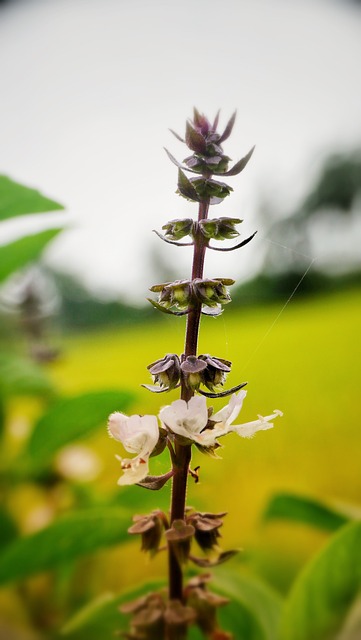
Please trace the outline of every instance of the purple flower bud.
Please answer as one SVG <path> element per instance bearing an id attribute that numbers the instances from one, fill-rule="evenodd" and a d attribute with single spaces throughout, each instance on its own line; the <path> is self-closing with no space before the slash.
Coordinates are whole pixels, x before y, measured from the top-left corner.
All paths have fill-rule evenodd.
<path id="1" fill-rule="evenodd" d="M 164 526 L 165 515 L 158 511 L 153 511 L 151 514 L 142 516 L 140 515 L 134 515 L 133 520 L 134 524 L 128 529 L 128 533 L 133 534 L 140 534 L 142 537 L 142 544 L 141 549 L 146 552 L 150 552 L 151 556 L 155 555 L 158 552 Z"/>
<path id="2" fill-rule="evenodd" d="M 165 389 L 166 388 L 170 390 L 174 388 L 178 385 L 180 378 L 180 364 L 179 357 L 175 354 L 168 354 L 163 358 L 158 360 L 146 367 L 154 378 L 154 383 Z"/>

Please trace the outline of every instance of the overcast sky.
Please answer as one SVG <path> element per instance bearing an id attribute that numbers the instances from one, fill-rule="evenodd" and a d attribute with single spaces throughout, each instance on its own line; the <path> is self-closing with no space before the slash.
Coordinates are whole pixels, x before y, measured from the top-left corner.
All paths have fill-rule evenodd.
<path id="1" fill-rule="evenodd" d="M 212 208 L 212 216 L 228 215 L 244 217 L 244 235 L 256 228 L 255 211 L 265 197 L 283 212 L 293 208 L 305 192 L 323 157 L 333 150 L 351 149 L 361 143 L 361 99 L 360 66 L 361 56 L 360 9 L 351 3 L 333 0 L 150 0 L 16 0 L 0 7 L 0 172 L 40 190 L 66 205 L 69 229 L 54 242 L 46 257 L 49 264 L 79 274 L 87 284 L 104 294 L 124 293 L 142 300 L 152 282 L 150 250 L 162 255 L 182 278 L 189 275 L 190 251 L 167 247 L 150 232 L 172 218 L 195 215 L 195 207 L 175 194 L 177 171 L 164 154 L 165 145 L 181 160 L 188 152 L 168 131 L 169 126 L 183 135 L 185 119 L 191 115 L 193 104 L 212 118 L 220 106 L 223 124 L 236 108 L 238 116 L 233 135 L 223 148 L 236 161 L 256 143 L 256 152 L 246 170 L 239 177 L 228 179 L 236 192 L 220 206 Z M 244 249 L 242 254 L 214 254 L 206 263 L 206 276 L 245 277 L 256 262 L 267 232 L 261 228 L 253 246 Z M 20 232 L 9 221 L 3 241 Z M 22 221 L 22 232 L 40 228 L 36 219 L 29 225 Z"/>

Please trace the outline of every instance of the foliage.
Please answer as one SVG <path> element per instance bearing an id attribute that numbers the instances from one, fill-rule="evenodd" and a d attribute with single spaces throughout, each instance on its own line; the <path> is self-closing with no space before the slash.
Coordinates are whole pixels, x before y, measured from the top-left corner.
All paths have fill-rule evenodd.
<path id="1" fill-rule="evenodd" d="M 20 184 L 16 182 L 4 175 L 0 175 L 0 220 L 4 220 L 25 215 L 39 213 L 46 213 L 52 211 L 64 209 L 62 205 L 46 197 L 36 190 Z"/>
<path id="2" fill-rule="evenodd" d="M 62 210 L 63 206 L 56 202 L 44 196 L 35 190 L 17 183 L 5 176 L 0 176 L 0 221 L 35 213 L 45 213 L 57 210 Z M 0 282 L 5 280 L 9 275 L 33 261 L 38 259 L 47 244 L 51 240 L 59 233 L 60 229 L 51 229 L 23 237 L 8 244 L 0 246 Z"/>
<path id="3" fill-rule="evenodd" d="M 124 408 L 129 405 L 132 398 L 131 394 L 118 391 L 107 390 L 85 393 L 72 398 L 62 398 L 51 404 L 35 423 L 31 434 L 23 453 L 25 465 L 31 468 L 34 474 L 51 460 L 55 453 L 62 447 L 74 441 L 87 436 L 102 423 L 114 406 L 118 406 Z"/>
<path id="4" fill-rule="evenodd" d="M 17 538 L 7 545 L 2 554 L 0 561 L 0 584 L 22 579 L 32 575 L 46 571 L 53 571 L 60 567 L 64 567 L 73 560 L 102 548 L 124 542 L 126 537 L 127 527 L 129 520 L 129 513 L 113 508 L 104 507 L 95 509 L 83 509 L 62 517 L 47 527 L 29 536 Z"/>
<path id="5" fill-rule="evenodd" d="M 263 521 L 266 522 L 277 519 L 283 519 L 312 525 L 324 530 L 332 532 L 336 530 L 350 520 L 352 516 L 326 504 L 322 503 L 318 500 L 307 497 L 291 494 L 280 493 L 272 496 L 263 514 Z"/>
<path id="6" fill-rule="evenodd" d="M 55 456 L 75 441 L 88 437 L 101 425 L 105 424 L 107 416 L 114 407 L 125 410 L 132 400 L 132 393 L 111 389 L 92 391 L 69 397 L 60 397 L 47 372 L 22 354 L 20 342 L 16 354 L 9 343 L 0 356 L 0 428 L 1 445 L 0 456 L 0 482 L 3 502 L 0 512 L 0 544 L 2 551 L 0 562 L 0 582 L 18 581 L 45 571 L 63 570 L 84 555 L 124 540 L 128 519 L 127 512 L 115 506 L 94 506 L 94 497 L 79 489 L 75 481 L 61 473 L 54 465 Z M 22 514 L 13 514 L 12 508 L 13 496 L 29 487 L 33 487 L 49 500 L 52 494 L 64 491 L 65 485 L 74 511 L 57 518 L 61 505 L 54 504 L 52 522 L 40 531 L 24 536 Z M 0 220 L 4 221 L 29 214 L 50 212 L 63 209 L 62 205 L 33 190 L 0 175 Z M 15 272 L 38 260 L 45 247 L 59 233 L 60 229 L 49 229 L 16 240 L 0 247 L 0 281 L 4 281 Z M 29 416 L 26 416 L 28 434 L 21 448 L 14 446 L 11 430 L 14 397 L 30 400 L 37 398 L 37 409 L 34 423 L 31 428 Z M 25 588 L 24 603 L 31 615 L 31 601 L 27 602 Z"/>
<path id="7" fill-rule="evenodd" d="M 289 640 L 333 640 L 342 637 L 348 640 L 356 640 L 359 636 L 361 622 L 358 599 L 361 591 L 361 522 L 355 522 L 344 526 L 329 542 L 323 550 L 306 566 L 292 588 L 285 607 L 281 628 L 281 640 Z"/>

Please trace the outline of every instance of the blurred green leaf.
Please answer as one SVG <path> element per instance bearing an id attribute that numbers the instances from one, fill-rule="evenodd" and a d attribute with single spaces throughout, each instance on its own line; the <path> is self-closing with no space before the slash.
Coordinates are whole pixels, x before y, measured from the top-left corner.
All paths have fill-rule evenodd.
<path id="1" fill-rule="evenodd" d="M 51 393 L 53 387 L 49 379 L 43 369 L 39 366 L 27 359 L 5 353 L 0 353 L 0 396 L 36 394 L 46 394 Z"/>
<path id="2" fill-rule="evenodd" d="M 109 414 L 117 410 L 126 410 L 133 398 L 131 392 L 111 390 L 105 390 L 85 393 L 71 398 L 58 400 L 39 418 L 29 439 L 24 453 L 28 466 L 35 469 L 49 462 L 54 453 L 63 446 L 75 440 L 89 435 L 101 424 L 106 425 Z"/>
<path id="3" fill-rule="evenodd" d="M 249 640 L 279 640 L 279 624 L 282 606 L 282 599 L 272 589 L 259 580 L 244 574 L 234 569 L 225 568 L 216 570 L 213 582 L 214 590 L 230 599 L 230 603 L 219 610 L 219 618 L 222 629 L 233 632 L 235 638 L 242 638 Z"/>
<path id="4" fill-rule="evenodd" d="M 116 596 L 110 593 L 103 594 L 89 603 L 73 616 L 66 624 L 61 631 L 61 637 L 65 636 L 69 640 L 105 640 L 114 640 L 115 634 L 119 631 L 125 631 L 128 627 L 129 616 L 122 615 L 119 611 L 119 607 L 124 604 L 153 591 L 158 590 L 164 586 L 164 581 L 155 581 L 142 585 L 135 589 Z"/>
<path id="5" fill-rule="evenodd" d="M 17 527 L 10 515 L 2 505 L 0 508 L 0 548 L 2 549 L 6 546 L 16 538 L 18 534 Z"/>
<path id="6" fill-rule="evenodd" d="M 156 501 L 157 508 L 167 511 L 169 507 L 170 501 L 171 486 L 170 483 L 155 495 L 153 491 L 135 485 L 123 486 L 114 493 L 109 499 L 108 504 L 112 506 L 118 506 L 122 508 L 126 508 L 133 511 L 136 504 L 138 510 L 153 510 Z"/>
<path id="7" fill-rule="evenodd" d="M 352 634 L 351 630 L 346 631 L 352 618 L 353 610 L 361 591 L 361 522 L 354 522 L 346 525 L 332 537 L 330 541 L 312 561 L 308 564 L 294 584 L 286 604 L 281 626 L 281 640 L 338 640 L 355 639 L 361 636 Z"/>
<path id="8" fill-rule="evenodd" d="M 96 551 L 102 548 L 122 543 L 128 540 L 127 528 L 129 524 L 129 513 L 118 509 L 102 508 L 84 510 L 65 516 L 39 532 L 19 539 L 7 546 L 0 557 L 0 583 L 4 583 L 25 578 L 32 575 L 61 567 L 79 557 Z"/>
<path id="9" fill-rule="evenodd" d="M 39 191 L 22 185 L 5 176 L 0 175 L 0 220 L 2 220 L 28 214 L 41 213 L 65 209 L 62 205 L 42 195 Z"/>
<path id="10" fill-rule="evenodd" d="M 43 231 L 36 234 L 25 236 L 6 245 L 0 246 L 0 282 L 6 279 L 12 273 L 24 267 L 29 263 L 38 259 L 45 247 L 62 229 L 58 228 L 54 228 Z"/>
<path id="11" fill-rule="evenodd" d="M 328 531 L 334 531 L 351 520 L 351 516 L 335 509 L 318 500 L 293 494 L 284 493 L 280 493 L 273 496 L 264 511 L 262 519 L 266 522 L 276 519 L 283 519 L 312 525 L 321 529 Z"/>

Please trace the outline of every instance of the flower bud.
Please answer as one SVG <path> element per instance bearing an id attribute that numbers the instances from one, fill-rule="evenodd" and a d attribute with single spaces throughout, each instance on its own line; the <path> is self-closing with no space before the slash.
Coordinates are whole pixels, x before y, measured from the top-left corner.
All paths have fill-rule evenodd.
<path id="1" fill-rule="evenodd" d="M 179 629 L 179 638 L 184 638 L 184 632 L 187 626 L 195 621 L 196 617 L 196 612 L 191 607 L 183 605 L 181 601 L 173 599 L 169 601 L 164 613 L 164 618 L 167 625 L 173 627 L 173 633 L 172 637 L 176 638 L 177 636 L 176 630 Z"/>
<path id="2" fill-rule="evenodd" d="M 130 629 L 130 633 L 124 636 L 130 640 L 158 640 L 164 637 L 165 628 L 164 625 L 164 614 L 165 604 L 160 594 L 156 593 L 153 593 L 121 606 L 120 609 L 123 614 L 132 614 Z"/>
<path id="3" fill-rule="evenodd" d="M 201 220 L 199 223 L 199 227 L 203 235 L 208 239 L 214 239 L 218 240 L 231 239 L 235 237 L 239 236 L 239 232 L 235 229 L 235 225 L 242 222 L 239 218 L 233 218 L 221 217 L 223 218 Z"/>
<path id="4" fill-rule="evenodd" d="M 214 173 L 221 174 L 227 171 L 230 158 L 222 154 L 222 149 L 212 144 L 208 147 L 212 154 L 210 156 L 195 154 L 185 159 L 184 160 L 185 165 L 190 169 L 195 172 L 206 175 L 209 173 Z"/>
<path id="5" fill-rule="evenodd" d="M 229 195 L 234 190 L 230 186 L 223 182 L 217 181 L 210 178 L 205 178 L 190 178 L 190 182 L 195 189 L 200 199 L 209 199 L 211 204 L 216 204 L 222 200 Z"/>
<path id="6" fill-rule="evenodd" d="M 168 541 L 171 545 L 173 550 L 176 555 L 179 562 L 183 563 L 187 561 L 189 556 L 192 538 L 194 534 L 195 530 L 193 526 L 180 519 L 178 519 L 173 521 L 171 528 L 167 530 L 165 534 Z"/>
<path id="7" fill-rule="evenodd" d="M 218 386 L 224 384 L 226 378 L 226 374 L 230 372 L 232 363 L 230 361 L 219 358 L 214 357 L 207 355 L 200 355 L 199 359 L 205 362 L 207 366 L 205 370 L 203 371 L 202 382 L 206 387 L 212 391 Z"/>
<path id="8" fill-rule="evenodd" d="M 134 515 L 133 520 L 134 524 L 128 529 L 128 533 L 133 534 L 141 534 L 142 538 L 142 544 L 141 549 L 146 552 L 150 552 L 151 556 L 155 555 L 158 552 L 164 525 L 164 521 L 160 511 L 153 511 L 151 514 L 142 516 L 140 515 Z"/>
<path id="9" fill-rule="evenodd" d="M 193 391 L 198 389 L 200 384 L 203 382 L 203 373 L 207 366 L 205 362 L 195 356 L 189 356 L 181 363 L 180 367 L 184 377 L 186 386 Z"/>
<path id="10" fill-rule="evenodd" d="M 185 587 L 185 595 L 187 603 L 196 613 L 196 622 L 200 629 L 205 633 L 207 638 L 214 640 L 231 640 L 232 636 L 220 630 L 217 621 L 217 611 L 218 607 L 226 605 L 229 601 L 228 599 L 208 591 L 206 585 L 210 577 L 208 573 L 191 579 Z"/>
<path id="11" fill-rule="evenodd" d="M 169 308 L 175 306 L 181 310 L 186 310 L 189 305 L 191 297 L 191 288 L 189 280 L 179 280 L 174 282 L 155 285 L 150 288 L 151 291 L 159 293 L 158 303 L 165 308 Z"/>
<path id="12" fill-rule="evenodd" d="M 175 241 L 183 238 L 183 237 L 191 234 L 193 225 L 193 221 L 190 217 L 185 219 L 175 219 L 170 221 L 161 227 L 165 232 L 165 237 L 170 240 Z"/>
<path id="13" fill-rule="evenodd" d="M 164 358 L 158 360 L 146 367 L 154 378 L 154 383 L 159 385 L 162 388 L 172 390 L 178 385 L 180 378 L 180 364 L 179 357 L 175 354 L 167 354 Z"/>
<path id="14" fill-rule="evenodd" d="M 195 279 L 193 282 L 193 287 L 194 293 L 198 300 L 203 304 L 210 307 L 216 306 L 220 304 L 225 304 L 230 303 L 231 299 L 226 286 L 233 284 L 235 280 L 223 278 L 215 278 L 213 279 Z"/>
<path id="15" fill-rule="evenodd" d="M 223 524 L 222 518 L 227 514 L 225 512 L 217 514 L 207 513 L 200 513 L 196 512 L 187 517 L 187 523 L 192 524 L 195 530 L 195 539 L 202 550 L 207 552 L 218 546 L 218 540 L 221 536 L 219 529 Z"/>

